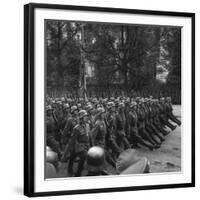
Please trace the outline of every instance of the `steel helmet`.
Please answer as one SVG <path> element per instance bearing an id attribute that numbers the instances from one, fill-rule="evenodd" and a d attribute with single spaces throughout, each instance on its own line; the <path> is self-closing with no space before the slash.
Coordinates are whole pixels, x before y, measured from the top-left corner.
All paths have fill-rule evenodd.
<path id="1" fill-rule="evenodd" d="M 118 107 L 125 107 L 125 104 L 123 102 L 119 102 Z"/>
<path id="2" fill-rule="evenodd" d="M 69 108 L 70 107 L 68 103 L 67 103 L 63 105 L 63 108 L 64 110 Z"/>
<path id="3" fill-rule="evenodd" d="M 46 151 L 52 151 L 52 149 L 48 146 L 46 146 Z"/>
<path id="4" fill-rule="evenodd" d="M 72 113 L 77 110 L 78 110 L 77 105 L 76 107 L 75 105 L 71 107 L 71 113 Z"/>
<path id="5" fill-rule="evenodd" d="M 78 114 L 79 114 L 79 117 L 80 119 L 88 115 L 87 111 L 85 110 L 80 110 Z"/>
<path id="6" fill-rule="evenodd" d="M 104 169 L 105 161 L 105 154 L 104 149 L 98 146 L 94 146 L 90 148 L 87 153 L 87 159 L 86 157 L 87 167 L 88 171 L 100 171 Z"/>
<path id="7" fill-rule="evenodd" d="M 105 112 L 105 109 L 102 107 L 98 107 L 97 110 L 97 115 L 101 114 Z"/>
<path id="8" fill-rule="evenodd" d="M 48 162 L 54 164 L 58 161 L 58 157 L 57 153 L 51 150 L 47 150 L 46 153 L 46 162 Z"/>
<path id="9" fill-rule="evenodd" d="M 136 105 L 137 107 L 137 103 L 136 102 L 132 102 L 130 105 L 131 108 L 135 107 Z"/>
<path id="10" fill-rule="evenodd" d="M 57 104 L 60 106 L 62 106 L 62 101 L 57 101 Z"/>
<path id="11" fill-rule="evenodd" d="M 171 101 L 171 97 L 167 97 L 166 99 L 169 103 Z"/>
<path id="12" fill-rule="evenodd" d="M 108 102 L 107 105 L 108 110 L 109 109 L 115 106 L 114 102 Z"/>
<path id="13" fill-rule="evenodd" d="M 91 111 L 93 108 L 94 107 L 90 104 L 89 103 L 86 107 L 87 112 L 88 111 Z"/>
<path id="14" fill-rule="evenodd" d="M 46 109 L 47 111 L 52 110 L 52 106 L 51 105 L 47 105 L 49 106 L 46 106 Z"/>
<path id="15" fill-rule="evenodd" d="M 63 102 L 66 100 L 64 99 L 66 98 L 62 97 L 59 99 Z"/>

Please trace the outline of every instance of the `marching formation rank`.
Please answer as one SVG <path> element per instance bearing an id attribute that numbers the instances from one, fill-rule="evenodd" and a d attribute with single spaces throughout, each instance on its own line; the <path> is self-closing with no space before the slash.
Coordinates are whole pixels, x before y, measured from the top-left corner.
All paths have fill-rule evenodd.
<path id="1" fill-rule="evenodd" d="M 140 148 L 147 148 L 152 151 L 160 147 L 165 140 L 165 136 L 170 133 L 169 129 L 173 130 L 177 127 L 169 121 L 171 121 L 180 126 L 181 122 L 173 115 L 173 109 L 170 97 L 163 97 L 159 99 L 155 99 L 151 96 L 147 98 L 140 97 L 132 98 L 128 97 L 90 98 L 86 101 L 84 99 L 80 98 L 73 100 L 70 98 L 53 98 L 47 97 L 46 106 L 46 142 L 48 149 L 48 154 L 46 159 L 48 168 L 49 170 L 53 170 L 51 164 L 57 169 L 56 163 L 61 162 L 68 163 L 67 171 L 72 176 L 81 176 L 84 169 L 85 161 L 87 164 L 88 176 L 95 175 L 107 175 L 106 171 L 102 169 L 102 163 L 108 162 L 107 163 L 117 170 L 116 165 L 120 156 L 131 149 Z M 141 167 L 142 164 L 146 163 L 144 169 L 148 169 L 147 164 L 149 164 L 148 160 L 143 159 L 136 165 Z M 74 171 L 74 167 L 75 161 L 77 164 L 76 171 Z M 131 170 L 137 170 L 132 166 Z M 55 153 L 49 153 L 50 150 Z"/>

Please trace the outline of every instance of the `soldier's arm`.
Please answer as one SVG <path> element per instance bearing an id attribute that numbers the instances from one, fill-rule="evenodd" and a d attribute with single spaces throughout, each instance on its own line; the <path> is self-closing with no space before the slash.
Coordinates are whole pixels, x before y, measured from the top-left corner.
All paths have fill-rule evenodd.
<path id="1" fill-rule="evenodd" d="M 66 145 L 64 150 L 63 153 L 61 160 L 61 161 L 65 161 L 68 156 L 70 152 L 71 149 L 73 151 L 75 145 L 76 135 L 76 131 L 74 128 L 73 133 L 73 134 L 69 141 L 70 142 Z"/>
<path id="2" fill-rule="evenodd" d="M 118 116 L 116 116 L 115 121 L 115 129 L 117 130 L 119 126 L 120 121 Z"/>
<path id="3" fill-rule="evenodd" d="M 99 125 L 97 122 L 94 127 L 91 131 L 91 136 L 92 142 L 93 144 L 96 139 L 97 134 L 99 129 Z"/>
<path id="4" fill-rule="evenodd" d="M 132 116 L 129 114 L 128 113 L 127 120 L 127 127 L 128 135 L 130 135 L 131 129 L 131 124 Z"/>
<path id="5" fill-rule="evenodd" d="M 72 131 L 72 120 L 68 120 L 63 131 L 63 134 L 66 136 L 71 134 L 70 131 L 71 129 Z"/>

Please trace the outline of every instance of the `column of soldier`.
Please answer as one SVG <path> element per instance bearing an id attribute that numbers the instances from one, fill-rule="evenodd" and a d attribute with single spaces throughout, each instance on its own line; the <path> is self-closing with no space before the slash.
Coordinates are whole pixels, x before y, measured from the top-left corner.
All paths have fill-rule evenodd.
<path id="1" fill-rule="evenodd" d="M 46 143 L 49 149 L 55 152 L 59 161 L 62 162 L 68 163 L 68 173 L 72 176 L 81 176 L 84 169 L 84 165 L 90 148 L 96 146 L 101 147 L 104 151 L 104 155 L 106 162 L 114 168 L 116 167 L 116 160 L 122 151 L 132 148 L 147 148 L 152 151 L 160 147 L 165 140 L 165 136 L 169 134 L 169 130 L 173 131 L 176 127 L 171 121 L 180 126 L 181 122 L 174 116 L 170 97 L 163 97 L 159 99 L 154 99 L 151 95 L 147 98 L 140 97 L 132 98 L 128 97 L 90 98 L 86 101 L 81 98 L 74 100 L 62 97 L 60 98 L 52 98 L 48 97 L 46 103 L 46 128 L 47 132 Z M 98 164 L 98 159 L 94 157 L 92 161 L 94 165 Z M 77 162 L 77 169 L 74 173 L 74 163 Z"/>

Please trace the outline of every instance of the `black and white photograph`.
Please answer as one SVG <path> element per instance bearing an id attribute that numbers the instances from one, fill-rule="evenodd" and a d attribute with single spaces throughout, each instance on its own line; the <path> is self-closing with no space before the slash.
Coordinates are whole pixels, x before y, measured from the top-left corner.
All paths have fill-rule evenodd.
<path id="1" fill-rule="evenodd" d="M 46 108 L 45 113 L 46 147 L 45 178 L 92 176 L 100 176 L 153 173 L 181 172 L 181 27 L 173 26 L 106 23 L 83 22 L 78 21 L 50 20 L 46 19 L 45 24 L 45 65 L 46 69 L 45 102 Z"/>
<path id="2" fill-rule="evenodd" d="M 25 195 L 30 196 L 38 196 L 103 192 L 113 192 L 162 188 L 187 187 L 194 187 L 194 51 L 194 13 L 188 13 L 93 7 L 88 7 L 46 4 L 27 4 L 25 8 L 25 75 L 25 130 L 24 139 L 25 172 Z"/>

